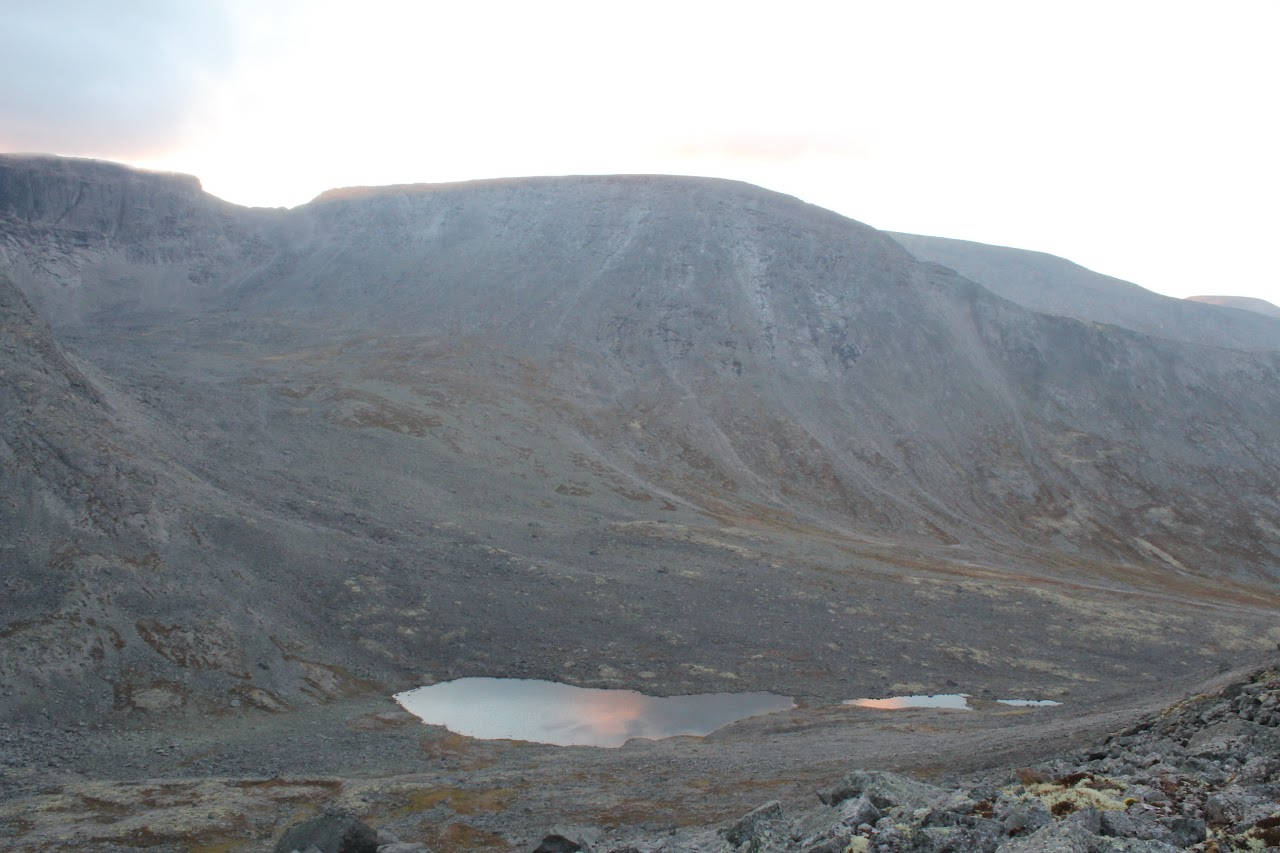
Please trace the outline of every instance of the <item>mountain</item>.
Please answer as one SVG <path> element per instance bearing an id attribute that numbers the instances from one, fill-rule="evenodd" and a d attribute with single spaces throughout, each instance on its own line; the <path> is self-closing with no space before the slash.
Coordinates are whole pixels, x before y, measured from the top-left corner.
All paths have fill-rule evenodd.
<path id="1" fill-rule="evenodd" d="M 1143 679 L 1280 639 L 1271 622 L 1280 570 L 1280 354 L 1260 344 L 1272 320 L 1241 315 L 1255 337 L 1227 349 L 1210 323 L 1190 342 L 1027 309 L 940 265 L 918 261 L 891 236 L 798 200 L 734 181 L 653 176 L 536 178 L 331 191 L 294 210 L 242 209 L 204 194 L 195 180 L 77 159 L 0 157 L 0 274 L 5 275 L 5 495 L 0 517 L 15 603 L 3 611 L 0 675 L 12 713 L 28 714 L 57 694 L 67 713 L 109 707 L 126 714 L 276 710 L 462 675 L 522 675 L 674 693 L 731 687 L 835 698 L 963 677 L 1022 695 L 1106 695 L 1115 666 Z M 1180 301 L 1190 317 L 1240 314 Z M 1211 644 L 1189 626 L 1214 624 Z M 1098 645 L 1103 629 L 1124 642 Z"/>
<path id="2" fill-rule="evenodd" d="M 1185 298 L 1190 301 L 1250 311 L 1272 317 L 1280 318 L 1280 307 L 1262 299 L 1251 297 L 1220 295 L 1198 295 Z"/>
<path id="3" fill-rule="evenodd" d="M 892 232 L 893 237 L 921 260 L 942 264 L 979 283 L 995 293 L 1032 310 L 1090 322 L 1109 323 L 1155 337 L 1184 342 L 1249 350 L 1280 350 L 1280 320 L 1233 311 L 1197 298 L 1183 300 L 1161 295 L 1129 282 L 1103 275 L 1053 255 L 965 241 Z"/>

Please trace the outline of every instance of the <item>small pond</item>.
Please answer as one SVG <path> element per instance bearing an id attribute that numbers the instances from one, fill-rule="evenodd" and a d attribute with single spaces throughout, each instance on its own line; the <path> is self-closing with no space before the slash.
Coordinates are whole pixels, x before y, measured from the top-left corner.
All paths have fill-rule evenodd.
<path id="1" fill-rule="evenodd" d="M 657 739 L 682 735 L 703 736 L 740 719 L 795 708 L 792 699 L 767 693 L 705 694 L 654 698 L 635 691 L 584 688 L 540 680 L 491 678 L 465 678 L 403 692 L 394 697 L 406 710 L 430 724 L 442 725 L 456 733 L 483 739 L 512 739 L 560 745 L 620 746 L 632 738 Z"/>
<path id="2" fill-rule="evenodd" d="M 970 694 L 938 694 L 934 695 L 914 695 L 875 699 L 861 699 L 847 700 L 842 704 L 885 710 L 932 708 L 963 710 L 974 710 L 969 703 Z M 1061 705 L 1059 701 L 1039 699 L 995 699 L 994 702 L 1005 705 L 1027 707 L 1044 707 Z"/>

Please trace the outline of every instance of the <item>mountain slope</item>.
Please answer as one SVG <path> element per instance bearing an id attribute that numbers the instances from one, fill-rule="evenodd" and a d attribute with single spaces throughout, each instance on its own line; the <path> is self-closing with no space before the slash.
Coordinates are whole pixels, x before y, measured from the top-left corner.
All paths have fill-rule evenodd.
<path id="1" fill-rule="evenodd" d="M 1190 301 L 1250 311 L 1274 318 L 1280 318 L 1280 307 L 1268 301 L 1251 297 L 1220 295 L 1198 295 L 1185 298 Z"/>
<path id="2" fill-rule="evenodd" d="M 1033 310 L 1093 322 L 1110 323 L 1156 337 L 1185 342 L 1251 350 L 1280 350 L 1280 320 L 1226 310 L 1217 305 L 1162 296 L 1132 283 L 1097 273 L 1064 259 L 1043 253 L 958 240 L 893 232 L 892 236 L 921 260 L 942 264 L 977 282 L 1004 297 Z"/>
<path id="3" fill-rule="evenodd" d="M 1024 309 L 945 269 L 918 262 L 884 233 L 793 199 L 736 182 L 650 176 L 537 179 L 336 191 L 292 211 L 243 210 L 204 195 L 189 181 L 71 160 L 0 158 L 1 269 L 19 289 L 14 352 L 57 380 L 23 406 L 59 411 L 76 367 L 87 390 L 62 419 L 81 425 L 74 446 L 146 473 L 107 479 L 139 504 L 102 531 L 28 505 L 10 506 L 0 522 L 34 540 L 69 542 L 81 556 L 71 562 L 31 549 L 24 572 L 114 591 L 107 602 L 35 603 L 6 627 L 4 678 L 31 704 L 50 664 L 23 657 L 53 621 L 76 618 L 108 638 L 101 655 L 58 646 L 89 694 L 122 710 L 268 708 L 456 675 L 538 675 L 594 685 L 651 683 L 663 693 L 750 686 L 832 697 L 957 676 L 1007 685 L 1011 695 L 1106 688 L 1098 679 L 1117 659 L 1074 621 L 1123 633 L 1124 666 L 1178 666 L 1268 640 L 1279 560 L 1280 355 L 1185 344 Z M 23 495 L 54 491 L 61 475 L 38 470 L 13 485 Z M 1209 601 L 1219 630 L 1210 646 L 1186 627 L 1203 618 Z M 22 376 L 5 373 L 6 393 L 25 394 Z M 57 428 L 32 420 L 23 428 L 44 436 Z M 918 623 L 925 600 L 938 624 Z"/>

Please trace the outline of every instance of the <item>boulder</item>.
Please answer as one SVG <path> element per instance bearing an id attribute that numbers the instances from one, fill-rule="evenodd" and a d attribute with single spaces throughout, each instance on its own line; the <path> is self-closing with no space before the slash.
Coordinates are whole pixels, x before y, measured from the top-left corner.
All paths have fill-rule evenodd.
<path id="1" fill-rule="evenodd" d="M 948 799 L 949 793 L 940 788 L 889 772 L 856 770 L 848 774 L 828 792 L 818 794 L 823 802 L 830 805 L 838 805 L 849 799 L 865 794 L 876 808 L 882 810 L 897 806 L 909 809 L 929 808 Z"/>
<path id="2" fill-rule="evenodd" d="M 840 805 L 840 821 L 846 825 L 855 828 L 864 823 L 874 825 L 882 816 L 881 812 L 872 801 L 868 794 L 864 793 L 857 797 L 846 800 Z"/>
<path id="3" fill-rule="evenodd" d="M 293 853 L 297 851 L 307 851 L 313 847 L 321 853 L 377 853 L 379 847 L 377 833 L 348 810 L 329 808 L 316 817 L 293 826 L 288 829 L 274 847 L 274 853 Z"/>
<path id="4" fill-rule="evenodd" d="M 997 853 L 1092 853 L 1106 841 L 1091 833 L 1079 823 L 1049 824 L 1026 836 L 1012 839 L 1000 845 L 997 849 Z"/>
<path id="5" fill-rule="evenodd" d="M 1169 826 L 1172 845 L 1181 848 L 1187 848 L 1206 840 L 1207 836 L 1207 827 L 1205 821 L 1194 818 L 1180 817 L 1171 820 Z"/>
<path id="6" fill-rule="evenodd" d="M 724 830 L 724 836 L 727 842 L 736 848 L 746 843 L 758 846 L 774 834 L 778 834 L 785 826 L 785 816 L 781 803 L 775 800 L 767 803 L 751 811 Z"/>
<path id="7" fill-rule="evenodd" d="M 1021 799 L 1008 794 L 1001 794 L 994 803 L 993 816 L 1003 827 L 1006 834 L 1016 837 L 1030 835 L 1045 826 L 1052 823 L 1053 819 L 1048 809 L 1040 799 L 1034 798 Z"/>
<path id="8" fill-rule="evenodd" d="M 532 853 L 577 853 L 583 849 L 582 845 L 562 835 L 556 834 L 551 834 L 544 837 Z"/>

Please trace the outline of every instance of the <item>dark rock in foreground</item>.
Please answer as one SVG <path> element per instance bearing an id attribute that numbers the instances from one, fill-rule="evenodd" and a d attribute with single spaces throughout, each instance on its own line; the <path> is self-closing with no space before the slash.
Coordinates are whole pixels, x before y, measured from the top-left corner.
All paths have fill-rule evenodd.
<path id="1" fill-rule="evenodd" d="M 294 826 L 287 830 L 274 849 L 275 853 L 290 853 L 315 849 L 325 853 L 376 853 L 379 849 L 377 833 L 348 811 L 328 808 L 320 816 Z"/>

